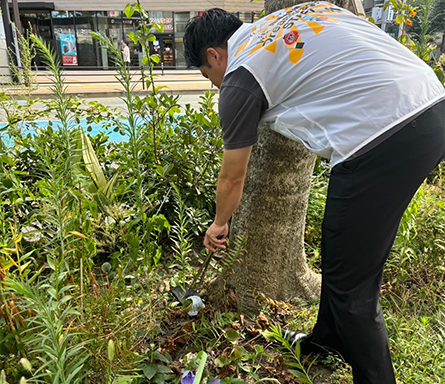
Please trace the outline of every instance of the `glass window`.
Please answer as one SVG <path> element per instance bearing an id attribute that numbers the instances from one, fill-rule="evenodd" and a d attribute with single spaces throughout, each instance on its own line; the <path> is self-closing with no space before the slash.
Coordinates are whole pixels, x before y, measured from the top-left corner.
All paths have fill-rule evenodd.
<path id="1" fill-rule="evenodd" d="M 175 50 L 176 66 L 179 67 L 187 67 L 185 58 L 183 42 L 183 38 L 175 36 L 175 45 L 176 49 Z"/>
<path id="2" fill-rule="evenodd" d="M 194 17 L 198 16 L 202 16 L 202 12 L 175 12 L 174 15 L 175 37 L 175 56 L 176 66 L 186 68 L 186 62 L 184 54 L 183 38 L 186 26 L 189 20 Z"/>
<path id="3" fill-rule="evenodd" d="M 28 30 L 33 33 L 36 34 L 38 33 L 38 26 L 37 15 L 34 13 L 20 13 L 20 19 L 24 30 Z M 41 60 L 40 57 L 40 53 L 37 49 L 36 51 L 36 55 L 32 61 L 33 65 L 35 65 L 39 66 L 43 65 Z M 25 35 L 26 37 L 26 33 L 25 31 Z"/>
<path id="4" fill-rule="evenodd" d="M 239 14 L 239 19 L 244 22 L 247 23 L 252 23 L 252 14 L 251 12 L 247 13 L 241 12 Z"/>
<path id="5" fill-rule="evenodd" d="M 51 17 L 49 12 L 40 12 L 36 13 L 21 13 L 20 17 L 23 28 L 27 30 L 31 30 L 35 34 L 40 36 L 44 42 L 50 45 L 50 47 L 54 48 L 53 36 L 52 32 L 51 23 Z M 37 55 L 35 60 L 34 60 L 37 65 L 43 65 L 40 60 L 39 55 L 40 54 L 37 49 Z"/>
<path id="6" fill-rule="evenodd" d="M 174 57 L 173 52 L 174 54 L 174 42 L 172 36 L 167 36 L 169 37 L 163 37 L 162 42 L 162 52 L 161 59 L 165 67 L 166 66 L 174 66 L 175 64 Z"/>
<path id="7" fill-rule="evenodd" d="M 86 66 L 98 66 L 100 54 L 97 42 L 91 37 L 91 32 L 98 30 L 96 16 L 96 12 L 81 12 L 77 11 L 74 13 L 77 36 L 77 41 L 78 59 L 79 65 Z"/>
<path id="8" fill-rule="evenodd" d="M 185 27 L 190 19 L 191 18 L 190 13 L 191 12 L 175 12 L 174 15 L 174 19 L 175 33 L 184 33 L 185 29 Z"/>
<path id="9" fill-rule="evenodd" d="M 50 45 L 53 49 L 55 48 L 51 23 L 51 17 L 50 12 L 43 12 L 37 14 L 37 26 L 38 34 L 42 37 L 43 41 Z"/>
<path id="10" fill-rule="evenodd" d="M 27 29 L 31 29 L 32 33 L 36 34 L 38 29 L 37 26 L 37 15 L 34 13 L 21 13 L 20 16 L 21 21 L 23 28 Z"/>
<path id="11" fill-rule="evenodd" d="M 116 11 L 110 11 L 102 13 L 98 13 L 98 31 L 103 35 L 109 38 L 115 47 L 120 50 L 122 49 L 122 42 L 124 37 L 123 32 L 122 20 L 120 12 Z M 113 66 L 114 59 L 112 54 L 104 47 L 99 47 L 99 53 L 100 61 L 103 67 Z"/>
<path id="12" fill-rule="evenodd" d="M 54 28 L 54 34 L 56 45 L 56 50 L 61 56 L 63 65 L 78 65 L 77 52 L 77 45 L 75 32 L 73 12 L 69 11 L 54 11 L 52 12 Z"/>
<path id="13" fill-rule="evenodd" d="M 51 21 L 50 13 L 48 12 L 37 13 L 37 18 L 39 35 L 45 40 L 52 40 Z"/>
<path id="14" fill-rule="evenodd" d="M 55 36 L 56 40 L 60 40 L 60 34 L 65 33 L 74 33 L 74 27 L 73 12 L 67 11 L 53 11 L 52 14 L 53 19 Z"/>
<path id="15" fill-rule="evenodd" d="M 140 66 L 142 65 L 143 54 L 141 45 L 139 44 L 136 45 L 132 40 L 128 38 L 128 34 L 132 33 L 136 34 L 138 30 L 140 23 L 140 19 L 136 17 L 133 17 L 129 19 L 124 16 L 123 21 L 124 35 L 124 39 L 127 43 L 130 51 L 130 61 L 131 65 L 135 65 Z"/>

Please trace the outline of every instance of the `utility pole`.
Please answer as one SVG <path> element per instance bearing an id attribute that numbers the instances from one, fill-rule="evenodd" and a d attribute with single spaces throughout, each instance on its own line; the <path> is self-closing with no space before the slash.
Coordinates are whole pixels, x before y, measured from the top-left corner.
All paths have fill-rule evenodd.
<path id="1" fill-rule="evenodd" d="M 382 16 L 381 28 L 385 33 L 386 31 L 386 26 L 388 14 L 389 7 L 387 7 L 384 11 L 383 9 Z"/>
<path id="2" fill-rule="evenodd" d="M 10 17 L 8 2 L 7 0 L 0 0 L 1 11 L 2 15 L 3 24 L 4 26 L 6 39 L 8 48 L 12 47 L 13 39 L 12 32 L 12 28 L 11 24 Z"/>
<path id="3" fill-rule="evenodd" d="M 365 15 L 365 11 L 361 0 L 352 0 L 353 10 L 354 8 L 354 13 L 358 15 Z"/>
<path id="4" fill-rule="evenodd" d="M 22 34 L 23 32 L 21 23 L 20 18 L 19 10 L 18 5 L 18 1 L 16 0 L 12 0 L 13 9 L 14 15 L 14 22 L 18 33 Z"/>
<path id="5" fill-rule="evenodd" d="M 0 4 L 3 24 L 5 32 L 6 42 L 6 46 L 8 59 L 8 63 L 15 64 L 15 57 L 13 53 L 15 50 L 11 23 L 8 2 L 8 0 L 0 0 Z M 16 80 L 13 76 L 12 80 L 14 81 Z"/>

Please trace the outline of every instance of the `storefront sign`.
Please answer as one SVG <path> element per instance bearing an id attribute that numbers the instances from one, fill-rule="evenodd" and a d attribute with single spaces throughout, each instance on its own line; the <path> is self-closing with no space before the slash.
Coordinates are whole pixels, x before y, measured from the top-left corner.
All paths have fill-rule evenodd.
<path id="1" fill-rule="evenodd" d="M 63 65 L 78 65 L 77 56 L 77 52 L 75 36 L 74 34 L 60 34 L 59 36 L 60 40 L 62 57 L 62 61 Z"/>
<path id="2" fill-rule="evenodd" d="M 164 26 L 164 31 L 173 31 L 173 18 L 150 18 L 149 21 L 150 23 L 163 24 Z M 151 32 L 155 31 L 154 30 L 153 28 Z"/>

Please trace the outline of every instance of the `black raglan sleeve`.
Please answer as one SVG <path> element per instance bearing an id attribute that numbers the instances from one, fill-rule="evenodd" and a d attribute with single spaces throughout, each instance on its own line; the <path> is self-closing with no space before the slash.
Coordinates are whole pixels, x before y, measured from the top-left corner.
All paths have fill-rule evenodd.
<path id="1" fill-rule="evenodd" d="M 254 145 L 257 141 L 258 137 L 257 130 L 258 124 L 268 107 L 268 102 L 261 87 L 252 74 L 244 68 L 242 66 L 225 77 L 220 90 L 219 107 L 219 112 L 223 133 L 224 149 L 238 149 Z"/>

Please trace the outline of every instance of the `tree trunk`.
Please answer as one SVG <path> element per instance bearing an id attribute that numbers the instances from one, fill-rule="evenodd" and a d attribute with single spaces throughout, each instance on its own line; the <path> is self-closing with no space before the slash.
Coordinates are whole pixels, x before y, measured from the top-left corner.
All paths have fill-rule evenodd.
<path id="1" fill-rule="evenodd" d="M 259 306 L 256 299 L 256 293 L 260 293 L 273 300 L 290 301 L 294 299 L 310 300 L 319 297 L 321 277 L 308 268 L 304 247 L 305 220 L 312 173 L 316 157 L 303 146 L 271 130 L 269 123 L 261 123 L 258 129 L 259 140 L 252 153 L 241 203 L 232 220 L 230 238 L 232 242 L 240 235 L 247 237 L 246 251 L 241 264 L 236 264 L 232 275 L 225 283 L 224 288 L 233 288 L 240 312 L 249 313 L 257 313 Z M 266 13 L 297 4 L 300 1 L 266 0 Z M 336 4 L 357 12 L 357 4 L 361 5 L 360 0 L 339 0 Z"/>
<path id="2" fill-rule="evenodd" d="M 312 172 L 316 157 L 301 145 L 271 130 L 268 122 L 259 125 L 259 140 L 253 151 L 248 170 L 242 201 L 232 220 L 231 231 L 231 240 L 241 235 L 246 237 L 246 251 L 241 264 L 236 264 L 233 275 L 229 280 L 229 286 L 234 288 L 240 312 L 257 312 L 258 305 L 255 299 L 256 291 L 274 300 L 289 301 L 295 298 L 307 300 L 318 297 L 320 288 L 320 277 L 308 268 L 304 250 L 305 219 Z"/>

